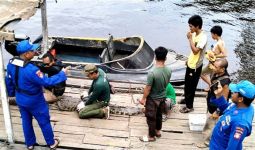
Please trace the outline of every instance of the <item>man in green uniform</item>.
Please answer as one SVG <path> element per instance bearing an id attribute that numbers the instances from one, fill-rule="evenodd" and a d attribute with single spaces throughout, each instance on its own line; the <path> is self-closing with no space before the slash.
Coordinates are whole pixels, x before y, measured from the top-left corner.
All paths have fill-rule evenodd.
<path id="1" fill-rule="evenodd" d="M 160 131 L 162 127 L 162 113 L 166 111 L 165 109 L 166 107 L 165 101 L 166 99 L 166 87 L 168 83 L 170 80 L 171 74 L 171 70 L 165 66 L 165 62 L 167 57 L 166 58 L 168 51 L 165 47 L 159 47 L 155 49 L 156 61 L 155 67 L 152 71 L 148 73 L 147 79 L 147 83 L 145 87 L 143 96 L 140 102 L 143 105 L 145 105 L 145 114 L 147 121 L 147 122 L 149 129 L 149 134 L 150 135 L 141 137 L 140 140 L 144 142 L 149 142 L 154 141 L 157 139 L 154 137 L 161 137 L 161 135 Z"/>
<path id="2" fill-rule="evenodd" d="M 104 118 L 109 119 L 109 115 L 110 109 L 108 105 L 110 100 L 110 88 L 109 83 L 106 77 L 106 73 L 101 69 L 92 64 L 89 64 L 85 66 L 84 71 L 87 77 L 93 80 L 92 84 L 89 90 L 88 95 L 89 95 L 86 101 L 81 103 L 77 106 L 77 109 L 79 113 L 79 118 L 83 119 L 90 118 Z M 83 100 L 83 95 L 82 98 Z"/>

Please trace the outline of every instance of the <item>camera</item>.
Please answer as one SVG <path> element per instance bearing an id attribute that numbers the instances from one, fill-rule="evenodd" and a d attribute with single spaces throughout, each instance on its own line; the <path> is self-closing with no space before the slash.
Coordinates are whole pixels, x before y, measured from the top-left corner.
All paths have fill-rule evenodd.
<path id="1" fill-rule="evenodd" d="M 214 91 L 218 89 L 218 86 L 219 82 L 215 82 L 217 83 L 212 84 L 210 88 L 210 89 Z"/>

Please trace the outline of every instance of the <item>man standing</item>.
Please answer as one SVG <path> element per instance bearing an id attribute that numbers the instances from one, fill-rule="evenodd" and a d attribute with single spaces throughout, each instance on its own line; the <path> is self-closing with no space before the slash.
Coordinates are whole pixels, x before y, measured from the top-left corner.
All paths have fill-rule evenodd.
<path id="1" fill-rule="evenodd" d="M 203 30 L 202 31 L 202 26 L 203 22 L 201 17 L 199 15 L 195 15 L 188 19 L 190 30 L 187 34 L 187 38 L 188 38 L 191 50 L 191 51 L 190 55 L 188 59 L 186 72 L 185 77 L 185 81 L 184 92 L 185 98 L 179 103 L 183 104 L 186 103 L 186 107 L 184 107 L 179 111 L 182 113 L 188 113 L 194 110 L 193 105 L 195 93 L 202 69 L 204 54 L 206 47 L 207 41 L 207 37 Z"/>
<path id="2" fill-rule="evenodd" d="M 223 114 L 219 119 L 213 131 L 211 139 L 209 146 L 210 146 L 210 150 L 242 150 L 242 142 L 246 136 L 250 136 L 252 129 L 252 123 L 254 115 L 254 106 L 250 103 L 252 103 L 255 97 L 255 85 L 245 79 L 237 84 L 230 84 L 229 87 L 232 93 L 231 99 L 233 103 L 228 103 L 223 95 L 223 89 L 219 81 L 218 84 L 218 88 L 214 92 L 217 98 L 211 98 L 211 102 L 215 104 L 220 110 Z"/>
<path id="3" fill-rule="evenodd" d="M 43 75 L 43 73 L 34 65 L 29 61 L 35 56 L 35 50 L 40 46 L 35 44 L 30 44 L 28 40 L 25 40 L 18 43 L 17 48 L 17 53 L 21 56 L 12 58 L 9 62 L 7 68 L 6 85 L 7 83 L 8 96 L 16 96 L 16 102 L 19 108 L 22 120 L 23 132 L 24 132 L 25 140 L 28 149 L 33 149 L 36 143 L 36 139 L 32 123 L 33 116 L 37 121 L 42 131 L 47 144 L 51 149 L 55 149 L 59 145 L 59 140 L 54 138 L 54 136 L 50 122 L 50 118 L 48 105 L 45 100 L 43 93 L 43 86 L 51 86 L 58 83 L 65 81 L 67 79 L 65 73 L 66 70 L 64 69 L 57 74 L 49 78 Z"/>
<path id="4" fill-rule="evenodd" d="M 109 119 L 110 111 L 110 109 L 108 105 L 110 100 L 110 86 L 106 76 L 106 74 L 102 69 L 98 68 L 93 64 L 89 64 L 85 66 L 84 71 L 88 78 L 92 79 L 93 81 L 88 93 L 88 97 L 85 103 L 80 103 L 77 107 L 77 109 L 79 113 L 79 117 L 82 119 L 90 118 L 92 117 L 97 118 L 101 118 L 106 117 L 104 118 Z M 82 100 L 85 96 L 82 95 Z"/>
<path id="5" fill-rule="evenodd" d="M 165 105 L 166 95 L 166 87 L 168 83 L 170 80 L 171 74 L 171 70 L 165 66 L 166 57 L 168 52 L 169 51 L 165 48 L 163 47 L 159 47 L 155 49 L 156 60 L 156 64 L 155 67 L 152 72 L 149 73 L 147 77 L 147 84 L 145 87 L 143 96 L 140 102 L 143 105 L 145 105 L 145 114 L 147 121 L 147 122 L 149 129 L 149 134 L 150 135 L 141 137 L 140 140 L 144 142 L 149 142 L 154 141 L 156 140 L 155 136 L 157 137 L 161 137 L 161 135 L 160 131 L 162 127 L 162 112 L 166 113 L 165 112 L 166 107 Z"/>

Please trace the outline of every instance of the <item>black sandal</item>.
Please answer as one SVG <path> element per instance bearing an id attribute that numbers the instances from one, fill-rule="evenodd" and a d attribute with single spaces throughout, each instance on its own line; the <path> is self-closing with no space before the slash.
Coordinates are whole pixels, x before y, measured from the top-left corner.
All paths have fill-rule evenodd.
<path id="1" fill-rule="evenodd" d="M 181 109 L 180 108 L 180 112 L 183 113 L 188 113 L 194 111 L 194 108 L 190 108 L 184 107 Z"/>

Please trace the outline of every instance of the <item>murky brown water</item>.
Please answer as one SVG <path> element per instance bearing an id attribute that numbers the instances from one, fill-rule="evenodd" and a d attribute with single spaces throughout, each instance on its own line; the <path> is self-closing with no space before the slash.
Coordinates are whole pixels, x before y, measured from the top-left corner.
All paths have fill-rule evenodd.
<path id="1" fill-rule="evenodd" d="M 166 0 L 162 1 L 138 0 L 85 0 L 58 0 L 58 4 L 53 1 L 48 1 L 48 17 L 49 35 L 68 36 L 99 37 L 107 37 L 109 32 L 116 37 L 122 37 L 135 35 L 139 35 L 143 36 L 150 46 L 154 48 L 158 46 L 164 46 L 173 49 L 182 54 L 187 55 L 191 52 L 186 37 L 186 32 L 189 31 L 187 21 L 191 15 L 196 14 L 201 15 L 204 21 L 203 29 L 208 32 L 208 46 L 214 44 L 209 32 L 211 27 L 217 24 L 223 26 L 223 39 L 225 40 L 226 46 L 229 52 L 229 72 L 238 79 L 249 79 L 255 82 L 254 76 L 255 60 L 254 43 L 255 39 L 254 34 L 255 30 L 255 5 L 253 0 L 228 0 L 224 1 L 220 0 Z M 38 13 L 28 21 L 20 23 L 15 27 L 17 33 L 24 33 L 34 38 L 38 36 L 41 32 L 41 25 L 40 10 Z"/>

